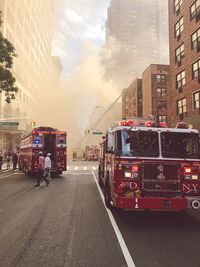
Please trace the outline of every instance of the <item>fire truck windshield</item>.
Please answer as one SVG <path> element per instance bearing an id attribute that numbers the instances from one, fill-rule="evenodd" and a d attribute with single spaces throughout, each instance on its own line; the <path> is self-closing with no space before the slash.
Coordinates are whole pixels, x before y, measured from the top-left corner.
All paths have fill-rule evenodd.
<path id="1" fill-rule="evenodd" d="M 120 153 L 124 156 L 128 156 L 147 157 L 159 157 L 159 144 L 158 133 L 155 131 L 132 131 L 122 130 L 122 145 L 121 143 L 122 149 L 122 153 Z"/>
<path id="2" fill-rule="evenodd" d="M 161 135 L 161 139 L 162 157 L 169 158 L 177 158 L 200 159 L 200 151 L 199 147 L 198 134 L 194 133 L 171 132 L 162 132 Z"/>

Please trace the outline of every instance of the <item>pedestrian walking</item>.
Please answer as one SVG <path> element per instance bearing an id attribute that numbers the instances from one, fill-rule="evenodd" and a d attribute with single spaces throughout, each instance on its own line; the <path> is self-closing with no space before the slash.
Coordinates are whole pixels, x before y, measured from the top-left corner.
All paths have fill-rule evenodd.
<path id="1" fill-rule="evenodd" d="M 6 158 L 7 166 L 7 170 L 10 170 L 10 167 L 11 157 L 9 153 Z"/>
<path id="2" fill-rule="evenodd" d="M 49 183 L 49 181 L 44 177 L 43 176 L 45 168 L 45 159 L 43 155 L 43 152 L 41 151 L 39 152 L 38 167 L 38 168 L 37 184 L 36 185 L 37 187 L 40 186 L 40 181 L 44 179 L 46 181 L 47 187 Z"/>
<path id="3" fill-rule="evenodd" d="M 0 154 L 0 171 L 2 169 L 3 163 L 3 157 L 1 152 Z"/>
<path id="4" fill-rule="evenodd" d="M 45 158 L 45 168 L 44 175 L 43 176 L 49 180 L 47 181 L 50 181 L 50 177 L 51 165 L 51 158 L 50 160 L 51 153 L 47 153 L 46 157 Z"/>
<path id="5" fill-rule="evenodd" d="M 17 153 L 14 152 L 12 156 L 13 165 L 13 169 L 14 171 L 17 167 L 18 160 L 18 156 Z"/>

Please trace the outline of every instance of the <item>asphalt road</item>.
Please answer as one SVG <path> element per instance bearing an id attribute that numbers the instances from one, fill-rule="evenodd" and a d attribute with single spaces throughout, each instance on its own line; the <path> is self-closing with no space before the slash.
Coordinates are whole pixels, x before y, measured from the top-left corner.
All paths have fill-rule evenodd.
<path id="1" fill-rule="evenodd" d="M 35 188 L 36 179 L 28 177 L 18 171 L 0 172 L 0 267 L 13 267 L 17 266 L 24 267 L 52 267 L 80 267 L 84 266 L 91 267 L 120 267 L 127 266 L 122 250 L 124 247 L 123 243 L 119 243 L 112 225 L 104 206 L 94 179 L 93 173 L 97 176 L 96 163 L 92 162 L 71 162 L 68 171 L 58 178 L 54 178 L 48 187 Z M 134 263 L 138 267 L 151 267 L 155 266 L 164 267 L 200 267 L 200 212 L 192 213 L 137 212 L 115 211 L 112 213 Z"/>

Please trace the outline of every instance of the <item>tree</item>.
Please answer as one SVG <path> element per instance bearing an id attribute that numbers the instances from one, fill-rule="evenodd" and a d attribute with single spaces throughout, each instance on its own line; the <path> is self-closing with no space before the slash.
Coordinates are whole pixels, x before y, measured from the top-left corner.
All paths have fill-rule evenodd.
<path id="1" fill-rule="evenodd" d="M 11 100 L 15 99 L 15 94 L 18 90 L 18 89 L 15 84 L 16 80 L 12 73 L 13 60 L 17 55 L 15 52 L 15 48 L 11 43 L 10 41 L 5 38 L 4 37 L 1 31 L 0 32 L 0 92 L 4 91 L 6 99 L 4 100 L 8 103 L 11 103 Z M 0 10 L 0 26 L 1 28 L 3 22 L 1 18 L 2 17 L 2 13 Z"/>

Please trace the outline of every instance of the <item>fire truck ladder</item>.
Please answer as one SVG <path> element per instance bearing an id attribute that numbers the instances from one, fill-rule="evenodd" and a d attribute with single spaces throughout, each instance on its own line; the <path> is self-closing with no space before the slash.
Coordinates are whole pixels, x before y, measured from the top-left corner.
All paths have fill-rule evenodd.
<path id="1" fill-rule="evenodd" d="M 120 94 L 115 100 L 115 101 L 110 104 L 110 105 L 101 116 L 102 117 L 98 118 L 96 122 L 89 128 L 94 129 L 99 125 L 99 124 L 102 120 L 113 107 L 119 100 L 122 96 L 122 94 Z M 85 136 L 78 142 L 77 147 L 81 147 L 79 146 L 84 142 L 87 137 L 88 136 Z"/>

